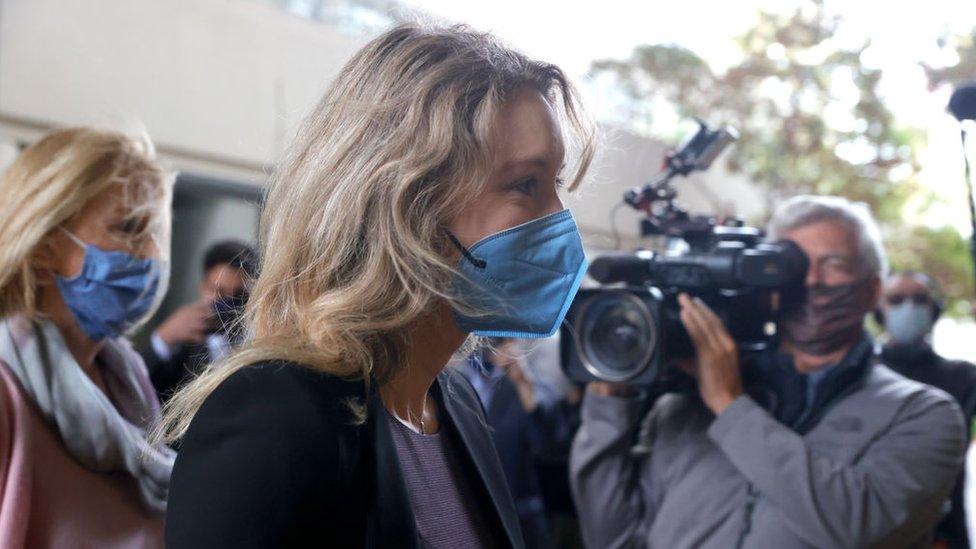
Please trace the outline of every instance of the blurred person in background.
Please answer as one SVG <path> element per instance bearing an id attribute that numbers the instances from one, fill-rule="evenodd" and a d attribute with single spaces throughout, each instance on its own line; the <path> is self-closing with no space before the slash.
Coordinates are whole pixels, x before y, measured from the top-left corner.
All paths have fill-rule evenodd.
<path id="1" fill-rule="evenodd" d="M 159 419 L 159 404 L 144 363 L 124 335 L 150 316 L 161 300 L 167 286 L 172 177 L 157 164 L 150 141 L 85 127 L 55 131 L 25 150 L 0 179 L 0 349 L 0 544 L 4 547 L 161 547 L 169 479 L 175 455 L 167 447 L 148 444 L 144 433 L 149 424 Z"/>
<path id="2" fill-rule="evenodd" d="M 485 411 L 493 442 L 515 502 L 527 548 L 543 548 L 553 546 L 538 469 L 539 461 L 560 453 L 568 454 L 568 446 L 575 431 L 566 426 L 573 420 L 564 416 L 566 410 L 555 402 L 547 402 L 540 400 L 537 384 L 531 379 L 524 352 L 514 338 L 492 338 L 490 346 L 469 356 L 463 371 L 477 393 Z"/>
<path id="3" fill-rule="evenodd" d="M 594 126 L 583 114 L 574 89 L 557 66 L 529 59 L 499 43 L 493 36 L 466 28 L 401 24 L 372 40 L 348 61 L 302 126 L 270 184 L 261 222 L 262 266 L 244 313 L 249 337 L 228 359 L 209 368 L 169 399 L 162 435 L 183 440 L 173 475 L 165 536 L 170 547 L 523 547 L 518 517 L 475 390 L 456 368 L 446 366 L 469 353 L 468 336 L 548 337 L 557 330 L 587 270 L 578 228 L 559 195 L 567 147 L 581 154 L 566 171 L 570 191 L 581 182 L 591 158 Z"/>
<path id="4" fill-rule="evenodd" d="M 798 196 L 780 204 L 766 228 L 769 240 L 789 239 L 798 245 L 810 260 L 803 293 L 784 299 L 779 324 L 779 345 L 751 358 L 744 381 L 738 347 L 720 318 L 702 300 L 680 295 L 681 319 L 694 344 L 695 356 L 678 365 L 697 380 L 697 393 L 668 393 L 649 404 L 646 392 L 626 385 L 591 383 L 584 398 L 581 425 L 572 453 L 572 482 L 586 545 L 605 548 L 645 544 L 670 548 L 789 547 L 927 547 L 961 468 L 967 440 L 959 405 L 943 391 L 908 379 L 875 361 L 873 341 L 863 327 L 865 316 L 876 308 L 887 263 L 879 231 L 867 208 L 838 197 Z"/>
<path id="5" fill-rule="evenodd" d="M 885 329 L 884 339 L 880 354 L 882 362 L 905 377 L 942 389 L 953 397 L 962 409 L 967 425 L 971 425 L 976 409 L 976 365 L 965 361 L 944 359 L 933 350 L 930 340 L 933 327 L 942 312 L 943 306 L 937 285 L 932 278 L 922 273 L 907 271 L 891 275 L 884 283 L 882 297 L 876 316 Z M 962 474 L 953 491 L 950 512 L 935 530 L 935 541 L 953 548 L 964 548 L 969 546 L 966 528 L 962 494 L 964 482 Z"/>
<path id="6" fill-rule="evenodd" d="M 567 377 L 561 368 L 560 332 L 549 338 L 519 341 L 525 351 L 525 360 L 520 363 L 526 366 L 534 385 L 536 397 L 541 406 L 553 408 L 551 414 L 558 419 L 548 425 L 556 430 L 551 435 L 552 446 L 537 456 L 536 463 L 549 526 L 551 545 L 557 549 L 577 549 L 583 546 L 575 507 L 569 482 L 569 455 L 573 439 L 580 425 L 580 406 L 585 385 L 574 382 Z"/>
<path id="7" fill-rule="evenodd" d="M 239 320 L 247 299 L 251 282 L 256 274 L 258 261 L 256 251 L 244 242 L 230 240 L 216 243 L 205 252 L 202 268 L 203 278 L 199 285 L 199 300 L 177 308 L 151 333 L 149 346 L 141 352 L 150 372 L 151 379 L 161 399 L 165 399 L 192 376 L 199 373 L 207 363 L 220 361 L 235 347 L 241 343 L 242 335 Z"/>

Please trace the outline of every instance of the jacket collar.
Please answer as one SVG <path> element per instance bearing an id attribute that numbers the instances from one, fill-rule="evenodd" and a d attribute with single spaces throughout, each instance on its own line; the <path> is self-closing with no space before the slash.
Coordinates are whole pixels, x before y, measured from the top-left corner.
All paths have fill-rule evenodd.
<path id="1" fill-rule="evenodd" d="M 477 478 L 470 479 L 474 486 L 480 485 L 491 501 L 491 519 L 502 526 L 511 547 L 522 547 L 522 539 L 516 511 L 484 419 L 479 413 L 480 403 L 469 385 L 457 380 L 461 377 L 444 372 L 437 377 L 437 387 L 431 387 L 440 393 L 443 414 L 440 418 L 441 429 L 455 434 L 456 447 L 464 450 L 459 458 L 473 465 Z M 367 547 L 381 547 L 393 540 L 405 547 L 419 547 L 419 539 L 411 504 L 388 423 L 382 415 L 383 407 L 375 383 L 370 383 L 371 388 L 368 403 L 366 434 L 374 450 L 371 465 L 373 470 L 375 501 L 369 520 Z"/>
<path id="2" fill-rule="evenodd" d="M 366 430 L 369 444 L 373 450 L 372 457 L 373 478 L 375 483 L 372 489 L 375 496 L 373 506 L 368 517 L 366 547 L 386 547 L 393 540 L 405 547 L 420 547 L 418 534 L 407 489 L 403 478 L 388 422 L 383 420 L 382 405 L 375 383 L 370 383 L 371 390 L 368 401 Z"/>
<path id="3" fill-rule="evenodd" d="M 886 365 L 895 367 L 897 369 L 908 371 L 913 369 L 929 367 L 931 363 L 935 361 L 936 355 L 930 344 L 924 341 L 906 344 L 897 344 L 890 342 L 880 348 L 880 355 L 881 359 Z"/>
<path id="4" fill-rule="evenodd" d="M 865 332 L 862 337 L 836 365 L 827 367 L 822 376 L 817 376 L 812 402 L 808 402 L 808 387 L 811 382 L 810 376 L 798 373 L 790 356 L 775 352 L 758 361 L 755 373 L 760 388 L 765 391 L 764 401 L 777 420 L 802 435 L 813 429 L 828 410 L 837 402 L 860 387 L 866 375 L 873 364 L 874 347 L 872 338 Z"/>
<path id="5" fill-rule="evenodd" d="M 522 547 L 522 535 L 512 497 L 499 461 L 479 400 L 473 389 L 460 374 L 452 375 L 443 372 L 438 378 L 438 383 L 443 399 L 447 420 L 457 433 L 466 453 L 468 460 L 473 463 L 479 474 L 479 478 L 493 504 L 492 510 L 504 529 L 511 547 Z"/>

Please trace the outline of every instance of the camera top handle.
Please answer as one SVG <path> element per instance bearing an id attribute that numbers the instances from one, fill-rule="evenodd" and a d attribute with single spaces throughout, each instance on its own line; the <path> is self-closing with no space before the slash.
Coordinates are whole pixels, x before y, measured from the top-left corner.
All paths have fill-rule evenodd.
<path id="1" fill-rule="evenodd" d="M 712 131 L 703 120 L 696 119 L 699 129 L 692 138 L 683 145 L 680 150 L 669 153 L 666 159 L 666 167 L 664 171 L 642 187 L 636 187 L 627 191 L 624 198 L 625 202 L 636 209 L 645 210 L 654 202 L 671 200 L 677 195 L 670 185 L 670 180 L 677 175 L 686 176 L 692 172 L 707 170 L 725 148 L 738 139 L 738 132 L 729 125 Z"/>

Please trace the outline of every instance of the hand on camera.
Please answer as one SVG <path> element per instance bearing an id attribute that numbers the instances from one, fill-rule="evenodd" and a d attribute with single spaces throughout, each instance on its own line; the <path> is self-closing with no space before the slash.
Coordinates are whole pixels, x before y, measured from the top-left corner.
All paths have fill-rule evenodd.
<path id="1" fill-rule="evenodd" d="M 719 317 L 700 299 L 681 294 L 678 299 L 681 306 L 680 318 L 688 332 L 696 351 L 695 359 L 685 366 L 697 380 L 700 394 L 703 401 L 716 415 L 721 414 L 743 391 L 741 380 L 737 345 Z"/>

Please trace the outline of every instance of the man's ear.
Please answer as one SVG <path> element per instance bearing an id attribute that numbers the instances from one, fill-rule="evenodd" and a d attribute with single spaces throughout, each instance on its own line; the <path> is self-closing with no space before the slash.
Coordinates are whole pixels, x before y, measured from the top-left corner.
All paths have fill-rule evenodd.
<path id="1" fill-rule="evenodd" d="M 872 308 L 878 308 L 881 302 L 882 284 L 881 279 L 879 275 L 873 275 L 871 283 L 871 302 Z"/>
<path id="2" fill-rule="evenodd" d="M 884 327 L 885 323 L 884 318 L 884 312 L 881 301 L 883 287 L 880 276 L 873 276 L 872 290 L 872 305 L 870 313 L 874 319 L 880 326 Z"/>

